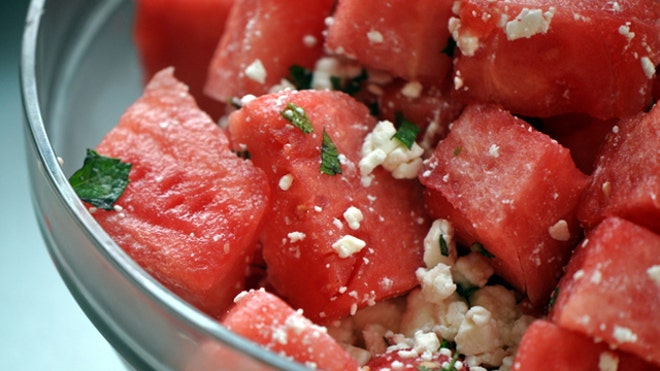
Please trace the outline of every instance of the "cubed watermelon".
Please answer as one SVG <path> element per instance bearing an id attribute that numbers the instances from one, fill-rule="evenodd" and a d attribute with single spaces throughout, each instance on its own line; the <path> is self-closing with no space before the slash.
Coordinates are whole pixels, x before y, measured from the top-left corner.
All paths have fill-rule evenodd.
<path id="1" fill-rule="evenodd" d="M 447 218 L 453 223 L 458 237 L 465 244 L 481 243 L 492 256 L 492 262 L 498 274 L 519 290 L 526 292 L 533 305 L 541 305 L 548 300 L 572 249 L 580 237 L 580 229 L 575 216 L 575 208 L 588 178 L 575 167 L 568 151 L 546 135 L 534 130 L 530 125 L 498 107 L 486 105 L 473 105 L 467 107 L 453 124 L 448 136 L 438 144 L 432 157 L 426 161 L 419 178 L 426 187 L 426 204 L 434 218 Z"/>
<path id="2" fill-rule="evenodd" d="M 586 239 L 576 250 L 565 270 L 565 275 L 558 284 L 556 300 L 550 313 L 550 319 L 562 327 L 583 333 L 590 337 L 600 339 L 611 346 L 634 354 L 650 362 L 660 365 L 660 236 L 630 222 L 617 218 L 607 218 L 587 235 Z"/>
<path id="3" fill-rule="evenodd" d="M 340 0 L 328 31 L 326 46 L 331 52 L 357 60 L 366 67 L 387 71 L 396 76 L 412 81 L 417 80 L 431 84 L 439 83 L 445 79 L 451 67 L 450 52 L 442 53 L 446 48 L 450 37 L 447 27 L 447 22 L 451 14 L 452 0 L 386 0 L 374 3 L 357 0 Z"/>
<path id="4" fill-rule="evenodd" d="M 215 99 L 225 102 L 236 97 L 240 98 L 247 94 L 260 95 L 268 92 L 274 86 L 290 75 L 289 70 L 291 66 L 297 65 L 313 70 L 316 61 L 323 53 L 325 18 L 331 14 L 335 0 L 235 0 L 235 5 L 230 13 L 224 33 L 212 59 L 204 92 Z"/>
<path id="5" fill-rule="evenodd" d="M 150 81 L 154 74 L 167 67 L 173 66 L 176 70 L 177 78 L 187 85 L 201 108 L 217 120 L 224 112 L 225 105 L 204 95 L 203 88 L 206 80 L 207 70 L 214 52 L 222 34 L 226 19 L 235 0 L 139 0 L 136 3 L 136 13 L 134 27 L 134 37 L 142 66 L 145 82 Z"/>
<path id="6" fill-rule="evenodd" d="M 132 164 L 128 186 L 112 211 L 98 210 L 93 214 L 108 234 L 140 265 L 166 286 L 186 300 L 209 314 L 216 315 L 226 310 L 233 298 L 244 286 L 246 268 L 255 251 L 259 224 L 268 204 L 269 189 L 264 173 L 230 151 L 225 133 L 203 112 L 197 107 L 186 86 L 173 78 L 173 69 L 169 68 L 156 74 L 145 90 L 144 95 L 127 110 L 118 123 L 103 139 L 96 149 L 100 154 L 120 159 Z"/>
<path id="7" fill-rule="evenodd" d="M 566 113 L 582 112 L 602 119 L 632 115 L 646 108 L 651 101 L 655 66 L 660 63 L 660 26 L 657 21 L 660 17 L 660 4 L 657 0 L 581 1 L 553 0 L 511 0 L 503 1 L 481 0 L 461 0 L 457 17 L 450 20 L 449 26 L 460 50 L 454 66 L 457 92 L 467 101 L 499 103 L 514 113 L 534 117 L 546 117 Z"/>
<path id="8" fill-rule="evenodd" d="M 327 332 L 326 328 L 316 325 L 303 315 L 302 311 L 296 310 L 276 296 L 262 289 L 248 291 L 237 296 L 235 305 L 220 319 L 221 323 L 234 332 L 265 347 L 274 352 L 285 356 L 315 369 L 331 371 L 345 371 L 358 370 L 358 364 L 343 347 L 334 340 Z"/>
<path id="9" fill-rule="evenodd" d="M 578 211 L 578 219 L 588 227 L 593 227 L 607 216 L 618 216 L 632 221 L 660 233 L 660 105 L 656 104 L 648 114 L 641 113 L 633 117 L 622 120 L 613 127 L 599 154 L 590 184 L 586 189 Z"/>
<path id="10" fill-rule="evenodd" d="M 273 287 L 295 307 L 303 308 L 309 317 L 315 320 L 330 320 L 349 315 L 359 308 L 383 299 L 405 293 L 417 284 L 415 270 L 422 265 L 423 240 L 430 225 L 423 206 L 421 185 L 415 180 L 397 180 L 382 168 L 377 168 L 370 186 L 364 187 L 358 166 L 363 139 L 377 123 L 366 107 L 348 95 L 335 91 L 288 91 L 258 97 L 229 116 L 229 129 L 233 143 L 240 148 L 247 149 L 253 162 L 264 169 L 271 185 L 273 202 L 261 234 L 264 257 L 268 267 L 268 278 Z M 333 176 L 321 173 L 321 145 L 324 131 L 335 144 L 341 161 L 342 173 Z M 284 118 L 282 114 L 290 103 L 299 108 L 309 120 L 313 131 L 307 134 Z"/>
<path id="11" fill-rule="evenodd" d="M 638 357 L 628 353 L 612 349 L 606 344 L 602 342 L 597 342 L 593 339 L 580 333 L 564 329 L 546 320 L 535 320 L 527 329 L 518 348 L 512 368 L 513 371 L 535 371 L 539 370 L 550 371 L 582 370 L 655 371 L 660 370 L 660 366 L 647 363 Z"/>

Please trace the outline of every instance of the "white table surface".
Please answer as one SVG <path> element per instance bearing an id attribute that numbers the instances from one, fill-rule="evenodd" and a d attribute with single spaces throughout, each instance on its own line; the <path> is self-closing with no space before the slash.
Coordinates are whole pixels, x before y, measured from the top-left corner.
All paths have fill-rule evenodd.
<path id="1" fill-rule="evenodd" d="M 68 370 L 123 370 L 123 365 L 112 348 L 90 322 L 69 293 L 51 261 L 37 225 L 31 202 L 26 166 L 21 99 L 19 91 L 18 65 L 22 27 L 28 4 L 28 0 L 1 0 L 0 5 L 0 123 L 2 130 L 0 137 L 0 370 L 47 370 L 51 371 Z"/>

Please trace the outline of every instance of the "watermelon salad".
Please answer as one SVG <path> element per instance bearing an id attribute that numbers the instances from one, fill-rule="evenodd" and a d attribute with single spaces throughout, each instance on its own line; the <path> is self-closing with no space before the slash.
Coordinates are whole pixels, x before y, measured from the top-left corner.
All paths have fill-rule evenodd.
<path id="1" fill-rule="evenodd" d="M 86 158 L 83 167 L 69 180 L 100 225 L 141 266 L 174 293 L 238 334 L 311 368 L 326 370 L 660 370 L 660 105 L 654 104 L 660 96 L 660 3 L 656 0 L 407 0 L 384 0 L 377 3 L 357 0 L 137 0 L 134 35 L 145 75 L 145 91 Z"/>

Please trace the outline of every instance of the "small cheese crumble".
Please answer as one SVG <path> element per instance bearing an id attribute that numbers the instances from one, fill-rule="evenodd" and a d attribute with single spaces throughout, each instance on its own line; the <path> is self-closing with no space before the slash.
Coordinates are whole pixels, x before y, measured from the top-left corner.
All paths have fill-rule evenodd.
<path id="1" fill-rule="evenodd" d="M 545 34 L 548 30 L 555 11 L 555 7 L 550 7 L 548 11 L 544 12 L 540 9 L 535 9 L 523 8 L 521 12 L 512 20 L 505 24 L 505 31 L 508 40 L 514 40 L 522 38 L 529 38 L 540 33 Z"/>
<path id="2" fill-rule="evenodd" d="M 456 41 L 456 45 L 464 56 L 474 56 L 475 52 L 479 47 L 479 41 L 478 37 L 466 34 L 461 32 L 461 22 L 459 18 L 455 17 L 451 17 L 448 23 L 448 27 L 453 39 Z"/>
<path id="3" fill-rule="evenodd" d="M 454 264 L 457 255 L 456 244 L 454 237 L 454 228 L 448 220 L 444 219 L 437 219 L 432 224 L 423 242 L 424 248 L 423 260 L 427 268 L 431 268 L 440 263 L 450 265 Z M 447 247 L 446 256 L 443 252 L 443 244 Z"/>
<path id="4" fill-rule="evenodd" d="M 635 343 L 637 340 L 637 336 L 630 328 L 614 325 L 613 336 L 616 341 L 620 343 Z"/>
<path id="5" fill-rule="evenodd" d="M 547 229 L 551 237 L 555 240 L 564 242 L 570 240 L 571 236 L 568 226 L 567 222 L 563 219 L 561 219 Z"/>
<path id="6" fill-rule="evenodd" d="M 261 84 L 264 84 L 267 74 L 267 72 L 263 64 L 260 59 L 256 59 L 249 65 L 245 69 L 245 74 L 248 78 Z"/>
<path id="7" fill-rule="evenodd" d="M 652 79 L 656 72 L 655 67 L 655 66 L 649 57 L 645 56 L 640 59 L 641 65 L 645 75 L 648 79 Z"/>
<path id="8" fill-rule="evenodd" d="M 401 92 L 405 97 L 413 99 L 418 98 L 420 97 L 423 90 L 423 85 L 418 81 L 410 81 L 405 84 L 401 90 Z"/>
<path id="9" fill-rule="evenodd" d="M 385 40 L 383 36 L 379 31 L 371 29 L 367 34 L 367 38 L 371 44 L 381 43 Z"/>
<path id="10" fill-rule="evenodd" d="M 360 251 L 366 246 L 366 243 L 362 240 L 350 235 L 345 235 L 338 239 L 332 246 L 337 253 L 340 258 L 347 258 Z"/>
<path id="11" fill-rule="evenodd" d="M 289 190 L 293 182 L 293 175 L 291 174 L 286 174 L 279 179 L 278 185 L 281 190 L 285 191 Z"/>
<path id="12" fill-rule="evenodd" d="M 305 239 L 306 235 L 305 233 L 301 232 L 291 232 L 287 234 L 287 236 L 290 242 L 295 242 L 300 241 Z"/>
<path id="13" fill-rule="evenodd" d="M 304 36 L 303 37 L 303 44 L 307 47 L 311 47 L 309 48 L 316 46 L 318 42 L 318 39 L 313 35 L 308 34 Z"/>
<path id="14" fill-rule="evenodd" d="M 657 286 L 660 286 L 660 265 L 654 265 L 647 269 L 647 274 L 650 279 L 654 281 Z"/>
<path id="15" fill-rule="evenodd" d="M 598 365 L 599 371 L 618 371 L 619 358 L 615 355 L 610 352 L 602 352 L 599 357 L 599 361 Z"/>
<path id="16" fill-rule="evenodd" d="M 494 157 L 492 158 L 497 158 L 500 156 L 499 151 L 500 147 L 499 146 L 495 144 L 491 144 L 491 145 L 488 152 L 489 156 Z"/>
<path id="17" fill-rule="evenodd" d="M 360 170 L 362 186 L 368 187 L 371 183 L 373 179 L 372 171 L 378 166 L 382 166 L 391 173 L 394 178 L 399 179 L 414 179 L 422 165 L 422 157 L 424 150 L 416 143 L 409 149 L 397 139 L 393 138 L 397 131 L 396 130 L 393 123 L 387 120 L 383 120 L 378 123 L 370 133 L 366 135 L 362 147 L 362 157 L 358 164 Z"/>
<path id="18" fill-rule="evenodd" d="M 349 229 L 356 230 L 360 228 L 360 223 L 363 219 L 363 215 L 360 209 L 359 209 L 351 205 L 343 214 L 344 220 L 348 223 Z"/>

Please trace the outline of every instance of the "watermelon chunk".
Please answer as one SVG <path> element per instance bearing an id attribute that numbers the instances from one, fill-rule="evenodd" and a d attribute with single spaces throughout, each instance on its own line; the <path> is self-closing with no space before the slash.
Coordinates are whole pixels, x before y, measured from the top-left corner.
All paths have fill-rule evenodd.
<path id="1" fill-rule="evenodd" d="M 580 333 L 564 329 L 546 320 L 535 320 L 527 329 L 518 348 L 512 367 L 513 371 L 539 370 L 554 371 L 577 370 L 609 370 L 628 371 L 643 370 L 647 371 L 660 370 L 660 366 L 650 364 L 631 354 L 610 348 L 606 343 L 597 342 L 593 339 Z"/>
<path id="2" fill-rule="evenodd" d="M 440 83 L 446 78 L 451 66 L 451 60 L 448 53 L 441 53 L 446 47 L 450 37 L 447 27 L 447 22 L 451 14 L 452 0 L 392 0 L 382 1 L 376 4 L 359 0 L 340 0 L 333 16 L 333 21 L 328 30 L 327 45 L 331 52 L 357 60 L 366 67 L 386 71 L 410 81 L 418 80 L 430 84 Z"/>
<path id="3" fill-rule="evenodd" d="M 590 337 L 600 339 L 611 346 L 634 354 L 650 362 L 660 365 L 660 236 L 630 222 L 617 218 L 607 218 L 592 231 L 578 248 L 565 269 L 566 273 L 558 285 L 558 295 L 550 313 L 550 319 L 562 327 L 583 333 Z"/>
<path id="4" fill-rule="evenodd" d="M 171 66 L 176 69 L 177 78 L 188 85 L 199 106 L 216 120 L 224 113 L 225 106 L 203 94 L 203 88 L 206 80 L 207 70 L 224 29 L 225 23 L 234 0 L 137 0 L 136 5 L 136 13 L 134 27 L 134 38 L 142 65 L 145 82 L 149 81 L 158 71 Z"/>
<path id="5" fill-rule="evenodd" d="M 366 107 L 348 95 L 335 91 L 289 91 L 257 97 L 229 116 L 229 128 L 232 144 L 247 148 L 253 162 L 264 169 L 271 185 L 273 202 L 262 231 L 261 238 L 270 283 L 292 306 L 302 308 L 311 319 L 325 321 L 346 316 L 359 308 L 389 297 L 401 295 L 417 285 L 415 270 L 422 265 L 423 239 L 430 225 L 422 204 L 422 189 L 416 179 L 398 180 L 381 168 L 377 168 L 370 186 L 364 187 L 358 165 L 363 138 L 377 124 Z M 328 175 L 320 172 L 322 134 L 325 130 L 341 154 L 342 174 Z M 290 102 L 303 109 L 313 128 L 312 133 L 306 134 L 283 117 L 282 113 Z M 362 220 L 354 224 L 361 214 Z"/>
<path id="6" fill-rule="evenodd" d="M 460 50 L 454 66 L 457 92 L 468 102 L 496 102 L 513 113 L 533 117 L 547 117 L 560 114 L 580 112 L 602 119 L 619 118 L 634 114 L 646 108 L 651 102 L 655 66 L 660 63 L 660 25 L 656 22 L 660 17 L 660 2 L 653 0 L 625 0 L 610 2 L 598 0 L 582 1 L 547 0 L 521 1 L 461 0 L 458 15 L 450 21 L 450 28 Z"/>
<path id="7" fill-rule="evenodd" d="M 430 159 L 426 161 L 419 178 L 426 187 L 426 204 L 433 217 L 449 219 L 454 225 L 457 237 L 467 246 L 479 241 L 493 256 L 491 260 L 497 273 L 520 291 L 526 292 L 533 305 L 540 305 L 547 301 L 561 273 L 561 268 L 568 260 L 571 250 L 580 237 L 580 229 L 575 216 L 575 209 L 588 178 L 575 167 L 568 151 L 546 135 L 534 130 L 529 124 L 494 106 L 474 105 L 467 107 L 453 125 L 447 137 L 439 143 Z"/>
<path id="8" fill-rule="evenodd" d="M 97 210 L 93 215 L 112 238 L 142 267 L 178 295 L 207 313 L 215 315 L 224 311 L 244 285 L 246 267 L 256 248 L 258 226 L 268 204 L 269 189 L 264 173 L 230 151 L 226 135 L 209 117 L 197 107 L 186 86 L 174 78 L 172 69 L 168 68 L 156 74 L 145 90 L 144 95 L 126 111 L 115 128 L 109 131 L 97 147 L 98 153 L 131 163 L 130 183 L 117 203 L 117 211 Z"/>
<path id="9" fill-rule="evenodd" d="M 278 297 L 262 289 L 249 291 L 241 294 L 236 298 L 236 304 L 220 319 L 221 323 L 234 332 L 265 347 L 270 350 L 317 369 L 330 371 L 334 370 L 341 371 L 358 370 L 358 364 L 327 332 L 326 328 L 316 325 L 304 316 L 302 312 L 294 309 Z"/>
<path id="10" fill-rule="evenodd" d="M 316 61 L 323 53 L 323 31 L 325 27 L 324 19 L 331 14 L 335 0 L 236 0 L 220 43 L 217 47 L 208 71 L 205 92 L 214 99 L 224 102 L 236 97 L 240 98 L 247 94 L 262 95 L 289 76 L 289 68 L 294 64 L 313 70 Z"/>
<path id="11" fill-rule="evenodd" d="M 660 233 L 660 150 L 660 105 L 656 104 L 648 114 L 641 113 L 633 117 L 622 120 L 613 127 L 600 152 L 590 184 L 586 189 L 578 211 L 578 217 L 587 227 L 593 227 L 606 217 L 615 216 L 627 219 Z"/>

